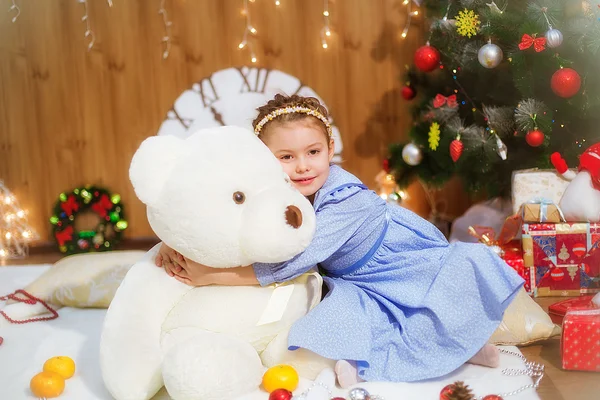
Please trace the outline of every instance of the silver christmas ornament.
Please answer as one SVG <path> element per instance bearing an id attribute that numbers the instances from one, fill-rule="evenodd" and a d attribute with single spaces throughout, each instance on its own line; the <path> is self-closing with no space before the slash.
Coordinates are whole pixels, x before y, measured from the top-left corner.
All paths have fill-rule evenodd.
<path id="1" fill-rule="evenodd" d="M 368 400 L 369 398 L 369 392 L 362 388 L 354 388 L 356 389 L 352 389 L 349 393 L 349 399 L 352 400 Z"/>
<path id="2" fill-rule="evenodd" d="M 422 160 L 423 156 L 421 149 L 413 143 L 409 143 L 404 146 L 402 153 L 402 157 L 405 163 L 412 166 L 415 166 L 420 164 Z"/>
<path id="3" fill-rule="evenodd" d="M 563 34 L 557 29 L 549 29 L 546 33 L 545 37 L 546 37 L 548 47 L 553 48 L 555 48 L 561 45 L 563 41 Z"/>
<path id="4" fill-rule="evenodd" d="M 498 46 L 490 42 L 487 44 L 481 47 L 478 53 L 478 60 L 482 66 L 489 69 L 497 67 L 503 59 L 503 53 L 502 49 Z"/>
<path id="5" fill-rule="evenodd" d="M 507 147 L 503 141 L 502 141 L 498 135 L 495 135 L 496 137 L 497 152 L 499 156 L 500 156 L 502 160 L 506 160 L 507 158 L 507 151 L 508 151 Z"/>

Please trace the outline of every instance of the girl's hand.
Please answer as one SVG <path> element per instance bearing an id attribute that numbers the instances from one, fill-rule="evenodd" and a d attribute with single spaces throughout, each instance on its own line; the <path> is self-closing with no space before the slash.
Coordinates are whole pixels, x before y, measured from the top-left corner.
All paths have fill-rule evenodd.
<path id="1" fill-rule="evenodd" d="M 215 269 L 193 261 L 183 257 L 178 261 L 178 265 L 182 269 L 172 275 L 174 278 L 183 283 L 192 286 L 206 286 L 214 283 L 212 279 L 215 273 Z"/>
<path id="2" fill-rule="evenodd" d="M 165 271 L 168 275 L 172 277 L 176 274 L 182 271 L 181 263 L 184 259 L 183 256 L 163 243 L 162 243 L 160 248 L 158 254 L 155 259 L 155 263 L 157 267 L 163 267 Z"/>

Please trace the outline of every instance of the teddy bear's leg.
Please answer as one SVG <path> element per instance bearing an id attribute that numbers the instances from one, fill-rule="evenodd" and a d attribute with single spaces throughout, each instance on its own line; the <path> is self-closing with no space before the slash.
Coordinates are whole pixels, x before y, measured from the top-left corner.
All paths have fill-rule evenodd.
<path id="1" fill-rule="evenodd" d="M 232 336 L 205 331 L 195 328 L 179 328 L 167 333 L 163 340 L 163 347 L 165 354 L 163 361 L 162 373 L 166 389 L 173 400 L 232 400 L 242 395 L 255 391 L 261 383 L 264 368 L 256 351 L 250 344 Z"/>
<path id="2" fill-rule="evenodd" d="M 162 269 L 153 265 L 154 256 L 152 249 L 146 257 L 131 268 L 117 291 L 105 318 L 100 345 L 100 363 L 105 386 L 116 400 L 143 400 L 151 398 L 163 385 L 161 373 L 162 354 L 160 344 L 162 323 L 175 304 L 192 288 L 168 276 Z"/>
<path id="3" fill-rule="evenodd" d="M 314 380 L 324 369 L 328 368 L 333 369 L 336 361 L 322 357 L 308 350 L 300 348 L 292 351 L 288 350 L 287 340 L 290 327 L 278 334 L 269 344 L 266 349 L 262 352 L 261 357 L 264 365 L 268 367 L 280 364 L 285 364 L 292 365 L 297 371 L 299 375 L 307 379 Z"/>

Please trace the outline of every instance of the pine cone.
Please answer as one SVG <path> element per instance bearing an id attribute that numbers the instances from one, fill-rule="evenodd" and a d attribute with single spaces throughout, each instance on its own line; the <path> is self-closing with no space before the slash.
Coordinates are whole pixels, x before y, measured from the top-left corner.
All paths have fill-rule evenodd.
<path id="1" fill-rule="evenodd" d="M 474 400 L 475 398 L 470 388 L 461 381 L 458 381 L 452 384 L 452 392 L 447 394 L 446 397 L 447 400 Z"/>

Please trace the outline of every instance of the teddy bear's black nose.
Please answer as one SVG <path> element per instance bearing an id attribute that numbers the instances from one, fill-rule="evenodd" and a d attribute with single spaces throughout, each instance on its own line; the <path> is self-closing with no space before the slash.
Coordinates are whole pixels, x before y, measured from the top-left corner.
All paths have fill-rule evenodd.
<path id="1" fill-rule="evenodd" d="M 291 205 L 286 208 L 285 215 L 286 219 L 286 223 L 296 229 L 298 229 L 302 224 L 302 214 L 299 208 L 295 206 Z"/>

